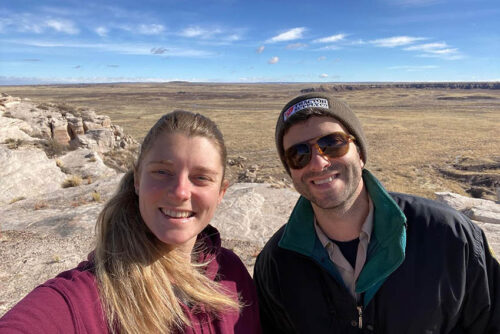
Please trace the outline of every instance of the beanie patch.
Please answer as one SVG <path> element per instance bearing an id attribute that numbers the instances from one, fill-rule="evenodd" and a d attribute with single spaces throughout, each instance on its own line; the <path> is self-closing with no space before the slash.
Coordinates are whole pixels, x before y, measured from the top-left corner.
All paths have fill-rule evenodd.
<path id="1" fill-rule="evenodd" d="M 283 121 L 285 121 L 294 114 L 299 111 L 308 108 L 322 108 L 329 109 L 329 104 L 327 99 L 321 98 L 313 98 L 309 99 L 303 100 L 293 105 L 289 108 L 283 113 Z"/>

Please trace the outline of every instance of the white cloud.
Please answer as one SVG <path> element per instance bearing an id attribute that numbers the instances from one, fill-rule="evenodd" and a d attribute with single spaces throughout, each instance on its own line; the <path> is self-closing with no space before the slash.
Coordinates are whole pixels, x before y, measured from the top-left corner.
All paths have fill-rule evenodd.
<path id="1" fill-rule="evenodd" d="M 303 43 L 292 43 L 294 44 L 290 44 L 286 46 L 286 49 L 301 49 L 307 47 L 307 44 Z"/>
<path id="2" fill-rule="evenodd" d="M 334 35 L 326 37 L 313 40 L 313 43 L 331 43 L 339 41 L 344 39 L 346 35 L 344 34 L 338 34 Z"/>
<path id="3" fill-rule="evenodd" d="M 241 39 L 241 36 L 238 34 L 232 34 L 224 38 L 224 40 L 229 41 L 237 41 Z"/>
<path id="4" fill-rule="evenodd" d="M 152 54 L 164 54 L 169 50 L 161 47 L 158 48 L 153 48 L 150 50 Z"/>
<path id="5" fill-rule="evenodd" d="M 415 72 L 427 70 L 431 69 L 435 69 L 439 68 L 438 66 L 434 65 L 422 65 L 418 66 L 412 65 L 403 65 L 399 66 L 392 66 L 387 69 L 392 70 L 404 70 L 410 72 Z"/>
<path id="6" fill-rule="evenodd" d="M 268 43 L 273 43 L 277 42 L 294 40 L 302 38 L 303 33 L 307 30 L 303 27 L 297 27 L 284 32 L 271 38 L 266 41 Z"/>
<path id="7" fill-rule="evenodd" d="M 427 6 L 443 2 L 443 0 L 389 0 L 388 2 L 392 4 L 398 5 L 404 7 L 420 7 Z"/>
<path id="8" fill-rule="evenodd" d="M 214 36 L 214 35 L 221 34 L 222 30 L 218 28 L 210 29 L 200 28 L 202 27 L 196 26 L 193 26 L 186 28 L 180 32 L 180 35 L 184 37 L 192 38 L 196 37 L 203 38 L 210 38 Z"/>
<path id="9" fill-rule="evenodd" d="M 137 29 L 138 33 L 146 35 L 157 35 L 162 33 L 165 29 L 166 28 L 162 25 L 158 24 L 140 24 Z"/>
<path id="10" fill-rule="evenodd" d="M 269 64 L 275 64 L 279 62 L 279 57 L 275 56 L 271 58 L 268 61 Z"/>
<path id="11" fill-rule="evenodd" d="M 216 56 L 212 52 L 203 50 L 176 47 L 160 48 L 146 44 L 132 44 L 128 43 L 124 44 L 98 43 L 57 42 L 36 40 L 38 39 L 15 40 L 0 40 L 0 42 L 7 42 L 15 44 L 25 45 L 48 48 L 70 48 L 95 49 L 107 52 L 122 54 L 147 55 L 151 55 L 153 51 L 160 51 L 169 56 L 178 57 L 192 57 L 196 58 L 198 57 L 203 58 Z"/>
<path id="12" fill-rule="evenodd" d="M 109 31 L 106 27 L 100 26 L 95 29 L 95 31 L 98 35 L 102 37 L 106 37 Z"/>
<path id="13" fill-rule="evenodd" d="M 429 57 L 440 58 L 450 60 L 462 59 L 463 57 L 457 48 L 451 48 L 444 42 L 437 42 L 435 43 L 429 43 L 418 45 L 411 46 L 403 49 L 409 51 L 420 51 L 424 53 L 418 56 L 420 57 Z"/>
<path id="14" fill-rule="evenodd" d="M 316 50 L 337 50 L 342 49 L 342 47 L 335 45 L 328 45 L 330 46 L 325 46 L 318 49 Z"/>
<path id="15" fill-rule="evenodd" d="M 75 34 L 79 33 L 79 32 L 78 28 L 76 28 L 73 22 L 66 20 L 54 20 L 53 19 L 45 21 L 45 25 L 49 28 L 50 28 L 58 32 L 61 32 L 69 34 Z"/>
<path id="16" fill-rule="evenodd" d="M 417 45 L 415 45 L 408 47 L 404 48 L 404 50 L 413 51 L 426 51 L 430 52 L 437 49 L 447 48 L 448 46 L 447 44 L 443 42 L 438 42 L 440 43 L 429 43 Z"/>
<path id="17" fill-rule="evenodd" d="M 396 36 L 394 37 L 386 38 L 373 40 L 369 43 L 376 45 L 374 46 L 383 47 L 393 47 L 406 45 L 414 43 L 420 40 L 424 40 L 425 38 L 420 37 L 400 36 Z"/>
<path id="18" fill-rule="evenodd" d="M 260 54 L 264 51 L 265 47 L 266 46 L 259 46 L 261 47 L 257 48 L 256 52 L 259 54 Z"/>
<path id="19" fill-rule="evenodd" d="M 328 76 L 329 75 L 324 73 L 319 76 L 321 78 L 327 78 Z"/>

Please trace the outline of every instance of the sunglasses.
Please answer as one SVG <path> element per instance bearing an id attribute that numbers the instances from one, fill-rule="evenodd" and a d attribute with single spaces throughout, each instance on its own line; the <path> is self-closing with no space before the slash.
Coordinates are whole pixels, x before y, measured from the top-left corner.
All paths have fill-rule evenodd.
<path id="1" fill-rule="evenodd" d="M 297 143 L 289 148 L 285 151 L 285 158 L 289 167 L 293 169 L 302 169 L 311 161 L 313 147 L 315 147 L 322 156 L 329 158 L 336 158 L 344 156 L 348 152 L 350 141 L 355 141 L 355 137 L 351 135 L 341 132 L 335 132 L 324 136 L 315 138 L 306 142 Z M 312 140 L 316 140 L 313 144 L 309 144 Z"/>

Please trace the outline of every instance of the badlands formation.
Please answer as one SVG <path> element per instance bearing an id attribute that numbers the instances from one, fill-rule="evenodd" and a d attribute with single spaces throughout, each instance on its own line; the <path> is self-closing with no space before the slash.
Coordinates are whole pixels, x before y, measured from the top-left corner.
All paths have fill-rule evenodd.
<path id="1" fill-rule="evenodd" d="M 0 316 L 37 285 L 65 270 L 74 267 L 92 250 L 95 220 L 104 203 L 110 198 L 123 174 L 130 164 L 139 144 L 118 126 L 111 124 L 110 117 L 99 115 L 93 110 L 72 107 L 62 104 L 36 104 L 30 101 L 1 94 L 0 100 L 0 252 L 2 260 L 0 264 Z M 240 256 L 251 272 L 258 252 L 267 240 L 286 220 L 298 196 L 294 190 L 271 184 L 239 182 L 230 187 L 212 222 L 221 232 L 224 246 L 232 249 Z M 500 255 L 500 204 L 490 201 L 465 197 L 450 193 L 436 193 L 437 199 L 465 213 L 485 231 L 493 251 Z M 252 175 L 252 170 L 245 170 L 242 175 Z"/>

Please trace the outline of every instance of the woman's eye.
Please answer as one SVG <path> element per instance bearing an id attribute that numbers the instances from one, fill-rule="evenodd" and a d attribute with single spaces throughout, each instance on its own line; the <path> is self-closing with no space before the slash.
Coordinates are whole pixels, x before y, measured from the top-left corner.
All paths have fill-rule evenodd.
<path id="1" fill-rule="evenodd" d="M 195 179 L 201 182 L 207 182 L 211 181 L 211 178 L 208 176 L 202 175 L 198 175 L 200 176 L 196 176 Z"/>
<path id="2" fill-rule="evenodd" d="M 155 174 L 160 175 L 170 175 L 171 173 L 166 170 L 156 170 L 152 172 Z"/>

